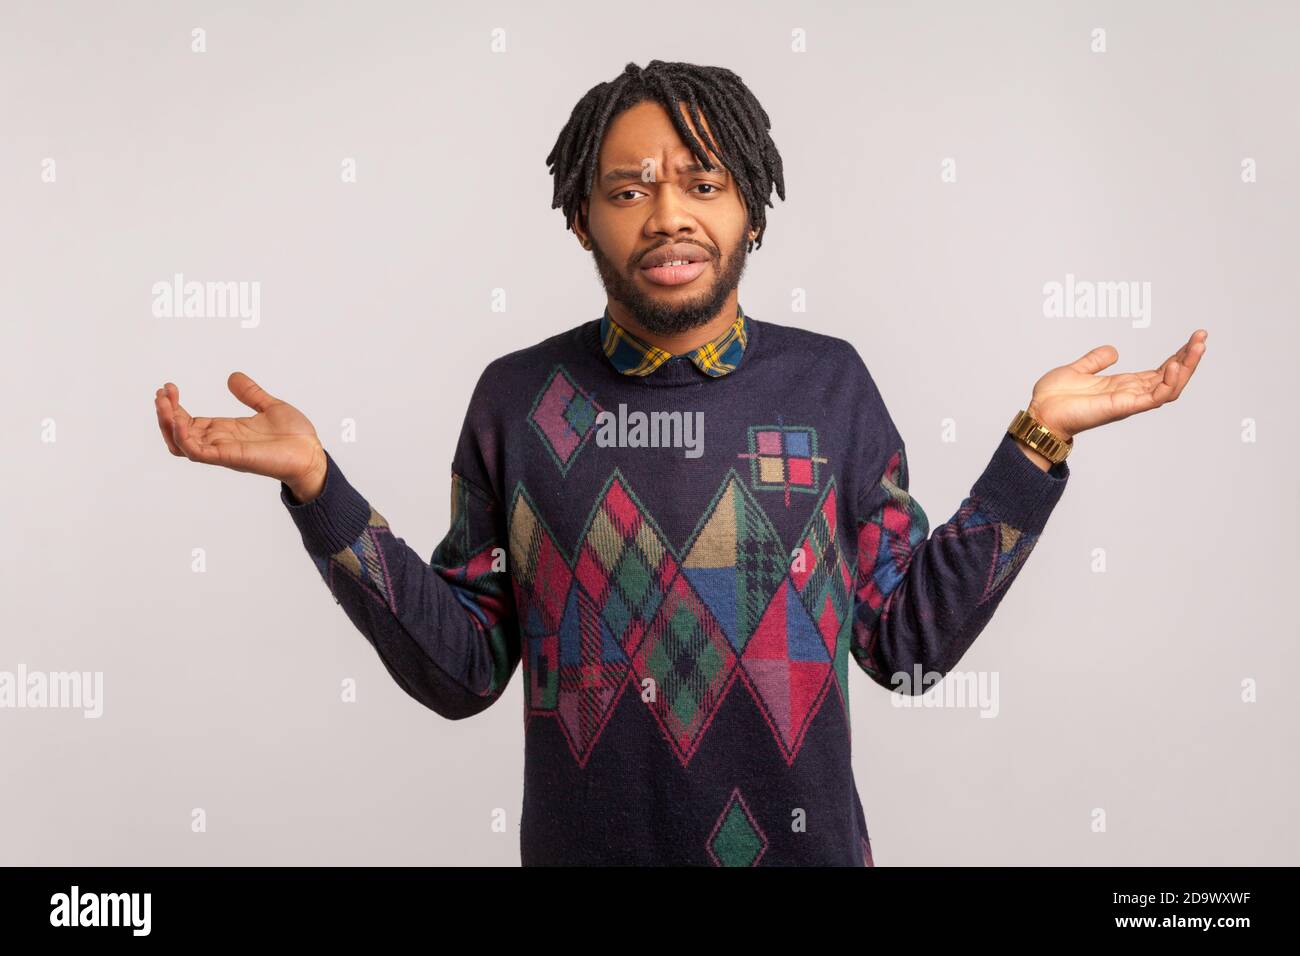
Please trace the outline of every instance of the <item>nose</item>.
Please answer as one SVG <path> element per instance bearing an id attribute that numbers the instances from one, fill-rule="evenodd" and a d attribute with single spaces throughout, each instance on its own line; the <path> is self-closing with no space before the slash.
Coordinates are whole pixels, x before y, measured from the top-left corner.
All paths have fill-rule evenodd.
<path id="1" fill-rule="evenodd" d="M 675 183 L 661 182 L 656 188 L 654 202 L 645 226 L 646 236 L 664 235 L 668 236 L 691 235 L 696 229 L 696 223 L 687 208 L 684 194 Z"/>

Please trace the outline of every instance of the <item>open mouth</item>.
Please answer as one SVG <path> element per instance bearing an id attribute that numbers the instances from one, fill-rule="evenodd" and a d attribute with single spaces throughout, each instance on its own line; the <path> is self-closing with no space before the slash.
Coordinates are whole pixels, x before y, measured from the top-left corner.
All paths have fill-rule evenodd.
<path id="1" fill-rule="evenodd" d="M 642 275 L 650 282 L 657 285 L 670 286 L 680 285 L 693 281 L 705 271 L 709 261 L 707 253 L 701 247 L 691 244 L 680 243 L 657 248 L 645 256 L 640 270 Z"/>

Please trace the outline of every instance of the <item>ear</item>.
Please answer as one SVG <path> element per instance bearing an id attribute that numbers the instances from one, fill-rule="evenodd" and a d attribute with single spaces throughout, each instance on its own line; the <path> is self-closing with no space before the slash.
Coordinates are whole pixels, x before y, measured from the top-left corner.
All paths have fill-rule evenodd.
<path id="1" fill-rule="evenodd" d="M 591 243 L 587 223 L 589 204 L 588 199 L 582 199 L 579 208 L 575 213 L 571 226 L 584 249 L 591 249 Z"/>

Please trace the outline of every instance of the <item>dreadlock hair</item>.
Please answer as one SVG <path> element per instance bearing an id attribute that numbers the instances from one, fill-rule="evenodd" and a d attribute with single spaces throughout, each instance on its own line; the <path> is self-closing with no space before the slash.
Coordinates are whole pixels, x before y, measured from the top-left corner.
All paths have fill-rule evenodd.
<path id="1" fill-rule="evenodd" d="M 761 247 L 766 224 L 765 207 L 773 205 L 769 197 L 774 186 L 781 200 L 785 199 L 782 159 L 768 132 L 771 125 L 767 112 L 737 74 L 725 68 L 652 60 L 644 70 L 630 61 L 616 79 L 593 86 L 578 102 L 546 160 L 555 181 L 552 208 L 563 207 L 567 231 L 584 198 L 589 196 L 597 173 L 600 147 L 610 122 L 623 111 L 649 99 L 663 104 L 682 140 L 706 169 L 714 169 L 704 146 L 683 120 L 678 103 L 685 101 L 692 123 L 703 133 L 707 133 L 700 121 L 701 108 L 707 117 L 711 134 L 709 147 L 731 173 L 743 196 L 752 228 L 758 233 L 757 246 L 751 239 L 750 250 Z"/>

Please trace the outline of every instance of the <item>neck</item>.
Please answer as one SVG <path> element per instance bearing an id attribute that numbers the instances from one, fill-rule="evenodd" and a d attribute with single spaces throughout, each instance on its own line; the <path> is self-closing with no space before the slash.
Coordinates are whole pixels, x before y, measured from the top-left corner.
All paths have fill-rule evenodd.
<path id="1" fill-rule="evenodd" d="M 719 312 L 705 324 L 684 332 L 666 335 L 649 331 L 637 322 L 622 303 L 609 300 L 607 306 L 610 316 L 621 326 L 627 329 L 643 341 L 674 355 L 687 353 L 717 337 L 736 320 L 738 309 L 738 290 L 733 290 Z"/>

